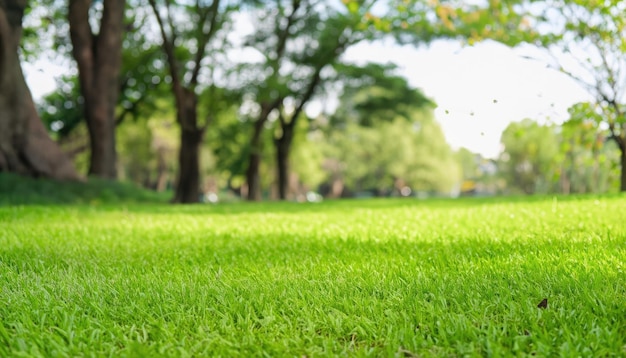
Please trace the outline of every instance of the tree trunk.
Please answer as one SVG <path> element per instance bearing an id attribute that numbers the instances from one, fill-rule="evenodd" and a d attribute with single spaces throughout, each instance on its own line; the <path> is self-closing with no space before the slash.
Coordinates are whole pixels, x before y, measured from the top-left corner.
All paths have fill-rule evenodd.
<path id="1" fill-rule="evenodd" d="M 200 146 L 202 142 L 204 133 L 204 128 L 199 128 L 197 122 L 197 96 L 192 90 L 179 86 L 174 87 L 177 109 L 177 120 L 180 126 L 181 132 L 181 138 L 179 154 L 179 163 L 176 184 L 175 196 L 172 202 L 179 203 L 195 203 L 199 202 L 200 187 Z"/>
<path id="2" fill-rule="evenodd" d="M 199 165 L 200 157 L 200 147 L 203 135 L 202 131 L 198 129 L 192 130 L 181 128 L 181 145 L 179 153 L 179 163 L 175 195 L 173 202 L 180 203 L 195 203 L 199 202 L 200 188 L 200 169 Z"/>
<path id="3" fill-rule="evenodd" d="M 623 145 L 623 143 L 620 143 L 619 147 L 620 155 L 621 160 L 620 161 L 622 166 L 620 169 L 621 173 L 620 178 L 619 191 L 624 192 L 626 192 L 626 145 Z"/>
<path id="4" fill-rule="evenodd" d="M 271 103 L 265 103 L 261 104 L 261 113 L 254 124 L 253 133 L 250 142 L 250 151 L 248 163 L 248 167 L 246 173 L 246 181 L 248 188 L 247 201 L 261 201 L 260 168 L 262 149 L 262 140 L 261 136 L 265 125 L 271 112 L 279 107 L 282 102 L 282 98 L 280 98 Z"/>
<path id="5" fill-rule="evenodd" d="M 32 97 L 24 79 L 18 54 L 18 50 L 22 32 L 22 19 L 27 0 L 6 0 L 0 2 L 0 171 L 7 171 L 34 176 L 42 176 L 57 179 L 80 179 L 72 163 L 61 150 L 57 143 L 51 140 L 36 111 Z"/>
<path id="6" fill-rule="evenodd" d="M 85 116 L 89 133 L 91 154 L 90 159 L 89 174 L 114 180 L 117 176 L 117 158 L 115 144 L 115 110 L 119 94 L 119 76 L 121 68 L 122 44 L 124 29 L 123 27 L 125 0 L 104 0 L 102 17 L 99 25 L 100 30 L 97 35 L 93 33 L 89 21 L 89 12 L 92 0 L 70 0 L 68 16 L 72 46 L 72 53 L 78 65 L 81 92 L 85 101 Z"/>
<path id="7" fill-rule="evenodd" d="M 275 139 L 275 143 L 277 159 L 277 170 L 278 192 L 280 200 L 286 200 L 288 195 L 289 179 L 289 155 L 293 138 L 294 131 L 293 126 L 283 126 L 282 128 L 283 132 L 279 138 Z"/>
<path id="8" fill-rule="evenodd" d="M 246 173 L 246 180 L 248 189 L 247 200 L 252 201 L 261 201 L 260 171 L 260 167 L 262 150 L 261 136 L 265 120 L 259 118 L 255 124 L 253 134 L 251 138 L 250 145 L 249 164 Z"/>

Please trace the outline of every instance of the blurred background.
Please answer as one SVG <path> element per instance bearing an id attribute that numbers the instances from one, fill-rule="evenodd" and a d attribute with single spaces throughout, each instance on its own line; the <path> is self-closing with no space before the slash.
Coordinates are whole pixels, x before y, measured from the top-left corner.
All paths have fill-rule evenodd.
<path id="1" fill-rule="evenodd" d="M 390 196 L 418 198 L 534 194 L 604 193 L 625 191 L 624 63 L 626 58 L 624 1 L 475 1 L 359 0 L 223 1 L 119 0 L 23 1 L 10 0 L 0 7 L 1 40 L 19 33 L 17 46 L 5 48 L 0 58 L 3 77 L 0 98 L 13 98 L 21 80 L 9 60 L 16 57 L 31 96 L 0 101 L 0 110 L 8 113 L 0 130 L 0 171 L 38 177 L 77 180 L 92 178 L 128 182 L 153 191 L 171 193 L 172 201 L 181 203 L 247 200 L 317 201 L 327 198 Z M 28 120 L 41 123 L 52 143 L 36 144 L 41 133 L 23 123 Z M 37 112 L 23 113 L 31 102 Z"/>

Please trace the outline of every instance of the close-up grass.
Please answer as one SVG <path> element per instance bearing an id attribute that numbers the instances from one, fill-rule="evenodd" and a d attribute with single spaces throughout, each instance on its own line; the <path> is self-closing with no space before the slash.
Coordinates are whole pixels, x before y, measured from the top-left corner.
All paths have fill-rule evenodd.
<path id="1" fill-rule="evenodd" d="M 261 356 L 402 356 L 626 356 L 626 196 L 564 198 L 431 200 L 399 199 L 341 201 L 312 204 L 281 203 L 204 205 L 185 207 L 164 204 L 36 205 L 0 206 L 0 356 L 89 356 L 136 357 Z M 545 297 L 548 306 L 537 307 Z"/>

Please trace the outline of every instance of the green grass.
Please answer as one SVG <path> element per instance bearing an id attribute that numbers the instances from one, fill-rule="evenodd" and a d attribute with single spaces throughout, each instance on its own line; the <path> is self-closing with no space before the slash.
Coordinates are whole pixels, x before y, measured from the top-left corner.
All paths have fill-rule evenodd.
<path id="1" fill-rule="evenodd" d="M 400 356 L 625 356 L 626 348 L 626 196 L 519 200 L 489 199 L 452 201 L 378 200 L 331 202 L 316 204 L 271 203 L 184 207 L 146 204 L 0 207 L 0 356 L 109 356 L 113 357 L 286 356 Z M 548 309 L 536 307 L 543 298 L 548 298 Z"/>
<path id="2" fill-rule="evenodd" d="M 90 178 L 85 182 L 63 182 L 25 177 L 13 174 L 0 172 L 0 205 L 34 205 L 83 204 L 94 204 L 117 203 L 121 201 L 138 203 L 159 202 L 167 202 L 171 197 L 172 193 L 158 193 L 140 188 L 131 183 L 123 183 L 95 178 Z"/>

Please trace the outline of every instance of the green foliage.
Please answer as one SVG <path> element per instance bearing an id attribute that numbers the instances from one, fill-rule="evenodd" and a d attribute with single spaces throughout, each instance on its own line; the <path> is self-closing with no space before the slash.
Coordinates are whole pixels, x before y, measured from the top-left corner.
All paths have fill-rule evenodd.
<path id="1" fill-rule="evenodd" d="M 509 185 L 507 190 L 512 191 L 518 190 L 527 194 L 552 192 L 569 193 L 603 193 L 615 191 L 619 188 L 619 171 L 616 164 L 619 160 L 619 149 L 608 138 L 608 131 L 602 127 L 604 119 L 597 107 L 589 103 L 579 103 L 570 108 L 570 120 L 558 127 L 543 125 L 527 120 L 509 125 L 502 135 L 504 151 L 500 158 L 499 167 L 500 172 Z"/>
<path id="2" fill-rule="evenodd" d="M 23 30 L 21 46 L 21 54 L 24 60 L 29 61 L 42 58 L 62 62 L 69 63 L 71 48 L 69 36 L 69 24 L 67 21 L 67 2 L 60 0 L 29 0 L 25 2 L 27 5 L 23 22 Z"/>
<path id="3" fill-rule="evenodd" d="M 377 121 L 391 121 L 398 117 L 409 119 L 416 108 L 435 108 L 435 103 L 420 91 L 411 87 L 406 78 L 394 74 L 395 66 L 371 63 L 362 66 L 350 64 L 340 64 L 336 66 L 339 77 L 343 82 L 343 91 L 340 98 L 341 104 L 331 118 L 331 124 L 340 128 L 349 123 L 355 123 L 365 126 L 372 126 Z"/>
<path id="4" fill-rule="evenodd" d="M 320 129 L 316 129 L 311 123 L 316 123 L 312 120 L 307 121 L 301 121 L 296 129 L 294 143 L 290 157 L 290 166 L 292 173 L 298 177 L 298 180 L 307 191 L 311 190 L 316 191 L 318 186 L 328 179 L 328 174 L 323 168 L 326 159 L 324 150 L 328 144 L 325 141 L 323 133 Z"/>
<path id="5" fill-rule="evenodd" d="M 83 105 L 84 101 L 79 91 L 78 80 L 78 76 L 64 76 L 57 81 L 57 90 L 50 94 L 46 95 L 38 105 L 38 111 L 42 120 L 49 131 L 57 140 L 62 140 L 70 136 L 75 129 L 82 123 L 84 123 L 84 112 Z"/>
<path id="6" fill-rule="evenodd" d="M 476 179 L 480 174 L 479 166 L 477 162 L 477 154 L 472 152 L 466 148 L 461 148 L 455 153 L 461 166 L 462 179 Z"/>
<path id="7" fill-rule="evenodd" d="M 117 131 L 117 149 L 120 154 L 120 159 L 118 164 L 121 168 L 119 175 L 121 179 L 139 183 L 145 187 L 150 187 L 153 179 L 151 177 L 156 170 L 156 152 L 153 148 L 154 139 L 153 134 L 146 120 L 125 124 L 124 127 Z"/>
<path id="8" fill-rule="evenodd" d="M 250 127 L 243 124 L 241 119 L 238 115 L 237 110 L 221 112 L 223 113 L 213 124 L 207 134 L 206 144 L 212 149 L 217 161 L 216 166 L 221 173 L 229 180 L 236 180 L 241 183 L 245 174 L 249 149 L 248 146 L 250 132 Z"/>
<path id="9" fill-rule="evenodd" d="M 159 56 L 159 47 L 148 39 L 147 33 L 143 27 L 147 26 L 145 14 L 139 9 L 131 8 L 127 11 L 126 24 L 127 28 L 137 30 L 125 32 L 125 37 L 123 42 L 122 67 L 119 81 L 120 89 L 119 105 L 116 111 L 116 121 L 118 125 L 129 118 L 133 120 L 148 117 L 157 111 L 158 103 L 167 93 L 161 78 L 165 77 L 165 67 Z M 57 90 L 43 98 L 37 106 L 42 119 L 53 136 L 58 140 L 62 141 L 68 137 L 84 119 L 83 99 L 79 89 L 78 76 L 74 74 L 64 76 L 57 80 Z M 55 25 L 50 28 L 56 32 L 61 31 L 67 25 L 63 22 L 64 10 L 65 5 L 57 4 L 49 11 L 55 11 Z M 65 54 L 55 47 L 56 54 L 69 56 L 69 52 Z M 68 38 L 60 38 L 55 41 L 70 43 Z"/>
<path id="10" fill-rule="evenodd" d="M 291 162 L 292 172 L 310 189 L 339 175 L 355 190 L 374 187 L 382 191 L 408 184 L 417 190 L 447 192 L 461 180 L 476 176 L 476 167 L 460 169 L 429 111 L 435 105 L 422 92 L 409 87 L 405 78 L 395 75 L 393 66 L 372 64 L 360 65 L 342 63 L 341 54 L 351 45 L 392 34 L 401 41 L 424 43 L 437 38 L 461 38 L 470 43 L 489 38 L 511 45 L 526 42 L 561 47 L 562 52 L 575 54 L 573 43 L 595 51 L 580 64 L 597 79 L 598 100 L 596 104 L 580 104 L 572 109 L 570 123 L 561 129 L 552 128 L 552 135 L 533 127 L 526 133 L 516 130 L 507 134 L 507 151 L 519 153 L 501 163 L 505 177 L 523 192 L 569 191 L 574 192 L 611 191 L 614 187 L 616 151 L 603 140 L 624 137 L 623 107 L 614 94 L 620 93 L 624 43 L 623 3 L 619 1 L 583 1 L 575 0 L 466 2 L 453 0 L 416 1 L 402 0 L 388 2 L 344 0 L 336 3 L 307 1 L 231 2 L 215 7 L 215 2 L 182 3 L 158 2 L 157 13 L 162 14 L 178 65 L 174 69 L 184 81 L 198 71 L 197 83 L 199 127 L 209 124 L 203 149 L 202 174 L 218 177 L 220 187 L 241 185 L 247 164 L 253 120 L 261 105 L 275 99 L 280 103 L 264 128 L 273 130 L 262 135 L 265 146 L 282 133 L 291 113 L 295 119 L 314 120 L 293 110 L 313 99 L 341 91 L 341 104 L 325 126 L 297 125 Z M 166 172 L 175 170 L 173 150 L 178 145 L 177 132 L 161 111 L 174 118 L 172 101 L 164 103 L 172 79 L 148 4 L 131 1 L 127 12 L 122 74 L 120 78 L 121 99 L 116 114 L 119 123 L 130 122 L 118 128 L 121 173 L 124 178 L 152 187 L 160 159 L 167 159 Z M 82 103 L 74 75 L 60 80 L 59 89 L 39 106 L 45 124 L 69 152 L 81 147 L 88 140 L 82 122 Z M 32 1 L 25 30 L 24 56 L 46 55 L 45 47 L 54 49 L 49 55 L 67 54 L 69 50 L 65 20 L 66 2 Z M 236 15 L 251 22 L 255 30 L 241 44 L 232 38 Z M 275 166 L 273 153 L 265 151 L 263 171 L 266 188 L 275 183 L 270 172 Z M 228 51 L 238 46 L 259 56 L 260 61 L 230 57 Z M 84 153 L 76 157 L 80 167 L 85 160 Z M 603 53 L 611 54 L 607 63 L 601 63 Z M 100 11 L 100 2 L 94 2 L 94 12 Z M 565 178 L 570 182 L 568 191 L 563 188 Z M 284 123 L 274 117 L 280 111 Z M 285 46 L 277 46 L 284 37 Z"/>
<path id="11" fill-rule="evenodd" d="M 153 98 L 154 104 L 154 109 L 149 111 L 150 116 L 146 116 L 143 112 L 136 113 L 139 117 L 133 121 L 125 123 L 117 128 L 117 149 L 120 156 L 119 165 L 119 177 L 124 180 L 129 180 L 144 187 L 161 191 L 173 184 L 175 175 L 176 163 L 176 150 L 179 145 L 179 131 L 175 124 L 173 104 L 169 101 L 163 99 L 157 100 Z"/>
<path id="12" fill-rule="evenodd" d="M 626 119 L 624 97 L 626 78 L 626 20 L 623 15 L 626 8 L 623 1 L 613 1 L 552 0 L 540 2 L 536 9 L 536 27 L 541 29 L 550 40 L 543 44 L 554 56 L 554 66 L 577 81 L 595 98 L 595 104 L 580 104 L 574 114 L 591 115 L 586 120 L 602 123 L 607 127 L 610 134 L 609 138 L 614 141 L 620 151 L 626 154 Z M 626 191 L 626 165 L 622 162 L 620 191 Z M 573 118 L 576 122 L 581 119 Z"/>
<path id="13" fill-rule="evenodd" d="M 433 118 L 434 103 L 420 91 L 410 87 L 406 79 L 393 74 L 393 66 L 368 64 L 364 66 L 344 65 L 338 66 L 339 74 L 346 80 L 338 109 L 330 118 L 330 125 L 327 129 L 329 145 L 327 150 L 329 177 L 342 178 L 349 189 L 356 191 L 376 189 L 381 192 L 398 192 L 405 187 L 424 192 L 449 193 L 460 180 L 458 166 L 440 128 Z"/>
<path id="14" fill-rule="evenodd" d="M 520 122 L 512 122 L 504 131 L 501 138 L 504 150 L 500 158 L 499 169 L 509 185 L 509 189 L 518 190 L 523 193 L 530 194 L 551 192 L 554 174 L 554 170 L 557 165 L 558 141 L 554 127 L 546 125 L 541 125 L 531 119 L 526 119 Z"/>
<path id="15" fill-rule="evenodd" d="M 330 144 L 327 155 L 330 161 L 335 163 L 331 168 L 331 174 L 342 177 L 348 187 L 355 191 L 377 189 L 383 192 L 399 191 L 406 186 L 415 191 L 449 194 L 460 179 L 459 168 L 438 124 L 434 121 L 431 114 L 418 112 L 412 116 L 411 122 L 400 117 L 390 122 L 378 122 L 375 126 L 367 127 L 351 124 L 341 131 L 334 131 L 329 138 Z"/>
<path id="16" fill-rule="evenodd" d="M 446 38 L 455 38 L 465 41 L 470 44 L 488 39 L 496 40 L 512 46 L 524 42 L 541 43 L 546 41 L 545 37 L 532 27 L 532 13 L 522 5 L 527 2 L 523 0 L 493 0 L 481 2 L 471 2 L 460 0 L 434 0 L 430 1 L 416 0 L 395 0 L 390 3 L 390 11 L 385 17 L 389 24 L 389 29 L 400 42 L 418 44 L 427 43 L 435 39 Z"/>
<path id="17" fill-rule="evenodd" d="M 559 161 L 561 166 L 560 173 L 560 182 L 562 183 L 564 192 L 583 193 L 593 192 L 598 193 L 613 191 L 619 188 L 619 149 L 613 142 L 608 139 L 609 133 L 607 129 L 603 127 L 604 117 L 597 105 L 589 103 L 579 103 L 569 108 L 570 119 L 562 125 L 560 133 L 560 152 Z"/>
<path id="18" fill-rule="evenodd" d="M 465 148 L 461 148 L 455 152 L 455 159 L 459 162 L 461 169 L 461 176 L 462 180 L 460 190 L 460 195 L 490 195 L 499 194 L 502 188 L 501 182 L 497 172 L 497 162 L 492 159 L 482 157 L 482 155 L 472 152 Z"/>
<path id="19" fill-rule="evenodd" d="M 325 202 L 311 205 L 286 203 L 181 207 L 158 205 L 128 205 L 121 209 L 109 206 L 0 207 L 0 276 L 4 282 L 0 294 L 0 356 L 159 356 L 178 357 L 201 356 L 509 356 L 621 356 L 626 342 L 624 252 L 626 232 L 622 223 L 626 199 L 622 196 L 567 199 L 547 198 L 509 202 L 498 200 L 425 201 L 393 200 Z M 536 307 L 543 298 L 549 299 L 546 310 Z"/>
<path id="20" fill-rule="evenodd" d="M 264 60 L 247 64 L 243 72 L 248 81 L 248 92 L 257 103 L 265 103 L 288 98 L 297 104 L 306 103 L 324 84 L 338 80 L 329 68 L 340 64 L 340 57 L 347 48 L 359 42 L 375 38 L 381 32 L 366 26 L 370 21 L 366 14 L 376 1 L 348 2 L 345 9 L 336 4 L 307 0 L 301 1 L 274 1 L 261 8 L 255 8 L 250 14 L 255 31 L 246 38 L 245 46 L 261 55 Z"/>

